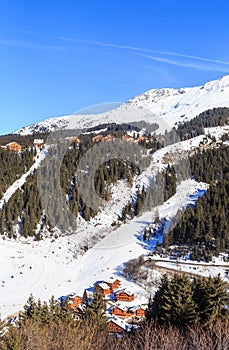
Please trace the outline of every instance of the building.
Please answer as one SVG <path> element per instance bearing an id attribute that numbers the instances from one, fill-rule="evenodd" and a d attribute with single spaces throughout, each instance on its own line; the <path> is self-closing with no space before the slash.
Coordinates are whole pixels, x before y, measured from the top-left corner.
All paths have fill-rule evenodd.
<path id="1" fill-rule="evenodd" d="M 122 136 L 122 140 L 133 142 L 134 140 L 134 138 L 127 134 L 126 134 Z"/>
<path id="2" fill-rule="evenodd" d="M 19 143 L 15 142 L 11 142 L 9 143 L 5 146 L 2 148 L 4 148 L 11 151 L 16 152 L 20 152 L 22 149 L 22 147 Z"/>
<path id="3" fill-rule="evenodd" d="M 130 331 L 130 325 L 123 320 L 117 317 L 113 317 L 109 320 L 108 325 L 108 332 L 111 333 L 122 334 L 126 332 Z"/>
<path id="4" fill-rule="evenodd" d="M 116 296 L 117 300 L 122 301 L 129 301 L 127 302 L 133 301 L 135 297 L 134 295 L 135 294 L 131 292 L 126 289 L 122 289 L 124 290 L 120 290 L 116 292 L 115 293 L 115 298 Z"/>
<path id="5" fill-rule="evenodd" d="M 115 137 L 109 134 L 109 135 L 106 136 L 102 139 L 105 141 L 109 142 L 115 140 Z"/>
<path id="6" fill-rule="evenodd" d="M 145 317 L 145 311 L 140 305 L 138 306 L 134 306 L 129 308 L 128 311 L 133 315 L 131 316 L 140 317 Z"/>
<path id="7" fill-rule="evenodd" d="M 76 296 L 72 298 L 70 298 L 70 308 L 73 309 L 77 308 L 78 306 L 82 304 L 82 298 L 80 296 Z"/>
<path id="8" fill-rule="evenodd" d="M 130 309 L 125 306 L 118 305 L 114 307 L 111 310 L 111 314 L 115 316 L 122 317 L 128 317 L 126 318 L 133 316 L 133 315 L 130 311 Z"/>
<path id="9" fill-rule="evenodd" d="M 118 304 L 111 309 L 111 313 L 113 316 L 122 317 L 127 317 L 125 318 L 134 317 L 138 317 L 140 318 L 145 317 L 145 311 L 140 305 L 136 306 L 129 307 Z"/>
<path id="10" fill-rule="evenodd" d="M 70 139 L 70 141 L 75 143 L 78 144 L 81 142 L 78 136 L 72 136 L 68 139 Z"/>
<path id="11" fill-rule="evenodd" d="M 98 135 L 94 137 L 93 137 L 92 141 L 94 142 L 98 142 L 102 140 L 103 138 L 103 136 L 102 135 Z"/>
<path id="12" fill-rule="evenodd" d="M 112 292 L 117 289 L 121 286 L 121 281 L 118 279 L 112 279 L 112 278 L 108 281 L 106 281 L 107 284 L 110 288 Z"/>
<path id="13" fill-rule="evenodd" d="M 44 140 L 42 139 L 34 139 L 33 145 L 35 146 L 33 147 L 39 148 L 43 148 L 44 146 Z"/>
<path id="14" fill-rule="evenodd" d="M 100 282 L 102 283 L 97 283 L 95 286 L 95 291 L 104 295 L 109 295 L 111 294 L 111 290 L 108 284 L 104 282 Z"/>

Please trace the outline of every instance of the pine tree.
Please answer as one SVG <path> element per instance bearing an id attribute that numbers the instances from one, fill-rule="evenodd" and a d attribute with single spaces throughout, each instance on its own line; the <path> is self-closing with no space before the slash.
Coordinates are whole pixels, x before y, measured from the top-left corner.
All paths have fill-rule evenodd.
<path id="1" fill-rule="evenodd" d="M 83 303 L 84 303 L 87 308 L 89 304 L 88 301 L 88 297 L 86 289 L 85 288 L 83 295 L 83 299 L 82 297 Z"/>
<path id="2" fill-rule="evenodd" d="M 101 330 L 105 330 L 107 327 L 107 317 L 105 312 L 106 310 L 106 303 L 102 294 L 98 292 L 95 291 L 93 295 L 93 299 L 91 304 L 89 305 L 88 306 L 86 310 L 86 317 L 89 317 L 89 319 L 93 319 L 97 327 Z"/>
<path id="3" fill-rule="evenodd" d="M 194 324 L 198 322 L 198 314 L 196 310 L 197 308 L 195 302 L 193 298 L 193 292 L 192 285 L 188 278 L 184 276 L 180 277 L 176 274 L 170 282 L 165 274 L 164 274 L 159 288 L 155 295 L 153 302 L 150 306 L 151 314 L 158 319 L 161 323 L 178 325 L 180 327 L 186 326 L 189 324 Z"/>

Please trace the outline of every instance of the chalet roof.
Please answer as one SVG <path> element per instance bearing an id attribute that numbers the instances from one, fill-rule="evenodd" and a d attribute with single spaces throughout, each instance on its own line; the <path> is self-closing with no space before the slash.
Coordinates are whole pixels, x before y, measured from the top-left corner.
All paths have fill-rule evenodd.
<path id="1" fill-rule="evenodd" d="M 8 147 L 12 145 L 22 146 L 20 144 L 14 141 L 12 142 L 11 142 L 5 145 L 5 147 Z"/>
<path id="2" fill-rule="evenodd" d="M 123 330 L 130 331 L 130 325 L 122 319 L 114 316 L 115 317 L 110 318 L 109 321 L 109 322 L 113 322 L 114 323 L 123 329 Z"/>
<path id="3" fill-rule="evenodd" d="M 104 290 L 110 289 L 109 285 L 107 283 L 103 282 L 96 284 Z"/>
<path id="4" fill-rule="evenodd" d="M 134 294 L 132 290 L 131 292 L 131 290 L 127 288 L 122 288 L 124 289 L 120 289 L 115 292 L 115 296 L 116 295 L 122 292 L 123 292 L 130 296 L 132 296 Z"/>
<path id="5" fill-rule="evenodd" d="M 118 308 L 123 311 L 127 311 L 128 309 L 128 307 L 124 305 L 118 304 L 117 304 L 113 307 L 112 308 L 112 309 L 117 308 Z"/>
<path id="6" fill-rule="evenodd" d="M 139 309 L 143 309 L 141 305 L 136 305 L 138 306 L 133 306 L 128 309 L 130 310 L 128 311 L 133 312 Z"/>
<path id="7" fill-rule="evenodd" d="M 121 281 L 117 278 L 111 277 L 107 279 L 106 278 L 106 283 L 114 283 L 115 281 L 119 281 L 121 284 Z"/>
<path id="8" fill-rule="evenodd" d="M 34 139 L 34 144 L 43 144 L 44 143 L 44 139 Z"/>
<path id="9" fill-rule="evenodd" d="M 114 136 L 109 134 L 110 135 L 108 135 L 103 138 L 105 141 L 110 140 L 112 140 L 116 138 Z"/>

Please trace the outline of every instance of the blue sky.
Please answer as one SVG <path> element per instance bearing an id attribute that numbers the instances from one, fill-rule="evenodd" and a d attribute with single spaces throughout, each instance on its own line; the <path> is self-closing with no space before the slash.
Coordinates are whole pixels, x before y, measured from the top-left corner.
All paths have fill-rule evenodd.
<path id="1" fill-rule="evenodd" d="M 0 113 L 1 117 L 0 135 L 49 117 L 70 114 L 82 108 L 95 104 L 118 101 L 123 102 L 134 96 L 152 88 L 195 86 L 220 77 L 229 73 L 229 23 L 228 19 L 229 5 L 228 0 L 208 1 L 194 0 L 190 1 L 118 0 L 41 0 L 37 1 L 21 0 L 0 0 Z"/>

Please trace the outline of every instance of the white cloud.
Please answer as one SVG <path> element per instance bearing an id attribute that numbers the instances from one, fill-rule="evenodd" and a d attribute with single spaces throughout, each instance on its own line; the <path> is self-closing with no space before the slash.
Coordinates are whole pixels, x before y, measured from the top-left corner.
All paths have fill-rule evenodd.
<path id="1" fill-rule="evenodd" d="M 138 55 L 148 58 L 152 60 L 173 65 L 190 68 L 204 70 L 227 72 L 229 71 L 229 61 L 225 61 L 217 59 L 213 59 L 209 58 L 190 55 L 168 51 L 161 51 L 142 48 L 131 46 L 115 44 L 89 40 L 77 39 L 66 37 L 59 36 L 57 39 L 69 42 L 86 43 L 86 44 L 97 45 L 101 46 L 134 51 L 139 53 Z M 140 54 L 141 52 L 154 54 L 164 56 L 168 57 L 161 57 L 148 55 Z M 175 58 L 186 59 L 183 61 L 179 60 L 171 59 L 171 57 L 177 57 Z"/>

